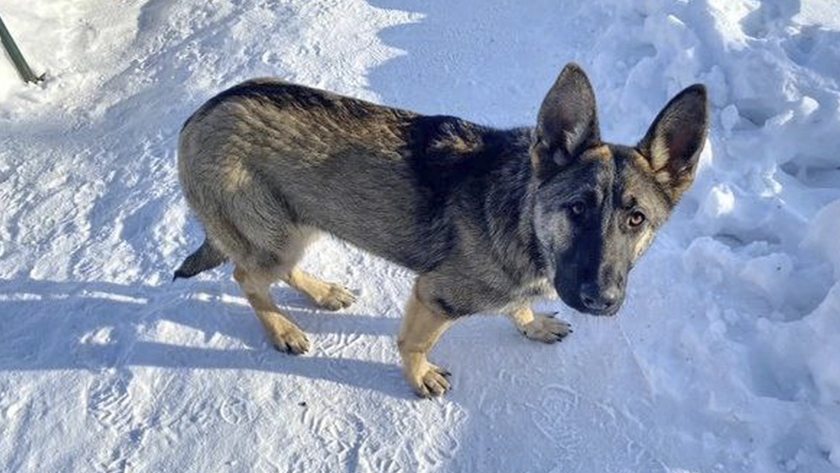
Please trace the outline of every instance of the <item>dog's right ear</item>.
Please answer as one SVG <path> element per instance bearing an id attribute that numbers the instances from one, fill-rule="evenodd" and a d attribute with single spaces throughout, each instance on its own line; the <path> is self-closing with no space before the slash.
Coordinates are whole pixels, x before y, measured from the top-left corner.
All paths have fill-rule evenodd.
<path id="1" fill-rule="evenodd" d="M 540 108 L 530 152 L 532 164 L 540 178 L 549 177 L 564 166 L 572 162 L 580 153 L 600 142 L 600 134 L 596 110 L 595 96 L 591 85 L 582 68 L 574 63 L 569 63 L 564 68 L 553 86 L 544 99 Z"/>

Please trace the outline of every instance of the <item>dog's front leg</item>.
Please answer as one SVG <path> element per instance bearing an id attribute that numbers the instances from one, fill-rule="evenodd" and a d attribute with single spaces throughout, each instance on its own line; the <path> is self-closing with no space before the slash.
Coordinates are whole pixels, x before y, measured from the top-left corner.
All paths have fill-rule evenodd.
<path id="1" fill-rule="evenodd" d="M 422 303 L 418 295 L 418 284 L 416 283 L 406 306 L 406 310 L 398 338 L 398 347 L 402 360 L 405 375 L 408 382 L 418 396 L 425 398 L 442 395 L 451 386 L 446 378 L 451 373 L 429 362 L 427 358 L 428 353 L 441 335 L 449 326 L 452 319 L 444 315 L 437 313 Z"/>
<path id="2" fill-rule="evenodd" d="M 554 343 L 563 339 L 572 332 L 571 327 L 568 323 L 564 321 L 547 314 L 535 313 L 528 307 L 522 307 L 513 311 L 508 314 L 515 324 L 518 330 L 529 339 L 540 341 L 546 343 Z"/>

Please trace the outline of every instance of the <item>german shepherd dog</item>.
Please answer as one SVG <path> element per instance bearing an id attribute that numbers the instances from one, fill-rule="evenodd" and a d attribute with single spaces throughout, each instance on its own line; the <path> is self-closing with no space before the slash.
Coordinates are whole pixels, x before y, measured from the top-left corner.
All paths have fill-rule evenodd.
<path id="1" fill-rule="evenodd" d="M 567 323 L 547 315 L 533 313 L 528 303 L 536 298 L 557 296 L 577 311 L 598 315 L 614 315 L 623 303 L 628 272 L 691 183 L 706 136 L 708 121 L 706 90 L 700 83 L 684 89 L 663 108 L 637 146 L 616 145 L 601 141 L 593 89 L 581 67 L 570 63 L 564 68 L 540 106 L 536 126 L 498 130 L 449 116 L 426 116 L 273 79 L 257 79 L 241 83 L 212 98 L 187 120 L 180 134 L 178 158 L 179 178 L 187 201 L 205 228 L 206 240 L 175 272 L 175 277 L 190 277 L 230 260 L 235 266 L 233 275 L 277 349 L 299 355 L 309 348 L 307 336 L 272 301 L 268 287 L 278 279 L 309 296 L 317 305 L 333 311 L 353 304 L 355 295 L 342 285 L 322 281 L 296 267 L 307 245 L 320 233 L 328 233 L 417 273 L 397 342 L 407 381 L 420 397 L 440 396 L 450 387 L 446 370 L 429 362 L 426 355 L 446 328 L 458 317 L 484 312 L 506 312 L 525 337 L 548 343 L 559 341 L 571 331 Z"/>

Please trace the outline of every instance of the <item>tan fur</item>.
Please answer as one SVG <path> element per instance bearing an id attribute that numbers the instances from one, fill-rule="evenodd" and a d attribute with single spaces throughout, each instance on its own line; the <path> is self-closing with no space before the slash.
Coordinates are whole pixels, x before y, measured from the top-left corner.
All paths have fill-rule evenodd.
<path id="1" fill-rule="evenodd" d="M 613 159 L 613 155 L 608 146 L 604 145 L 600 145 L 602 146 L 597 146 L 589 150 L 584 154 L 583 158 L 591 158 L 607 160 Z"/>
<path id="2" fill-rule="evenodd" d="M 634 149 L 630 151 L 630 156 L 633 161 L 635 166 L 643 170 L 651 175 L 653 174 L 653 169 L 651 168 L 650 161 L 643 155 Z"/>
<path id="3" fill-rule="evenodd" d="M 242 290 L 270 338 L 279 350 L 294 353 L 303 353 L 309 349 L 309 341 L 301 329 L 287 318 L 272 301 L 269 292 L 269 287 L 275 278 L 270 275 L 248 272 L 238 266 L 234 271 L 234 277 Z"/>
<path id="4" fill-rule="evenodd" d="M 449 389 L 450 385 L 446 377 L 449 372 L 429 362 L 427 356 L 433 346 L 441 335 L 451 323 L 453 319 L 437 313 L 421 302 L 417 292 L 422 285 L 419 277 L 411 296 L 407 303 L 405 313 L 398 337 L 398 348 L 402 359 L 404 372 L 407 380 L 418 396 L 424 397 L 439 396 Z"/>
<path id="5" fill-rule="evenodd" d="M 653 241 L 655 234 L 655 232 L 650 228 L 646 226 L 641 235 L 636 243 L 634 250 L 634 258 L 640 257 Z"/>
<path id="6" fill-rule="evenodd" d="M 541 154 L 541 148 L 547 148 L 547 145 L 535 141 L 533 145 L 529 149 L 529 158 L 532 169 L 539 170 L 541 166 L 543 166 Z"/>
<path id="7" fill-rule="evenodd" d="M 442 151 L 446 151 L 451 153 L 462 154 L 473 152 L 483 146 L 483 136 L 470 130 L 458 129 L 457 133 L 453 131 L 445 134 L 441 137 L 430 144 L 430 148 Z"/>
<path id="8" fill-rule="evenodd" d="M 657 173 L 663 169 L 668 164 L 669 156 L 668 148 L 664 136 L 656 136 L 653 141 L 651 149 L 651 166 L 654 172 Z"/>
<path id="9" fill-rule="evenodd" d="M 692 183 L 694 178 L 694 173 L 684 173 L 680 175 L 673 175 L 669 165 L 672 158 L 664 135 L 656 135 L 652 140 L 650 147 L 648 167 L 651 171 L 656 180 L 672 201 L 677 201 L 682 194 L 687 190 Z"/>
<path id="10" fill-rule="evenodd" d="M 689 174 L 677 182 L 672 175 L 666 165 L 668 161 L 668 151 L 664 144 L 664 138 L 656 138 L 653 142 L 651 157 L 646 157 L 635 151 L 633 155 L 637 165 L 651 174 L 657 182 L 661 185 L 663 190 L 672 201 L 676 201 L 687 189 L 693 181 L 693 174 Z"/>
<path id="11" fill-rule="evenodd" d="M 337 310 L 350 306 L 355 300 L 355 295 L 346 288 L 337 284 L 325 282 L 298 268 L 293 268 L 288 277 L 284 279 L 290 286 L 306 294 L 318 305 L 329 310 Z"/>
<path id="12" fill-rule="evenodd" d="M 693 174 L 692 175 L 684 176 L 678 180 L 671 179 L 669 175 L 669 184 L 670 186 L 667 191 L 672 199 L 672 200 L 676 201 L 690 186 L 693 182 L 694 178 Z"/>
<path id="13" fill-rule="evenodd" d="M 550 344 L 561 340 L 571 332 L 570 325 L 566 322 L 549 315 L 540 313 L 536 314 L 528 306 L 517 309 L 508 313 L 508 314 L 520 332 L 528 338 L 534 340 Z"/>

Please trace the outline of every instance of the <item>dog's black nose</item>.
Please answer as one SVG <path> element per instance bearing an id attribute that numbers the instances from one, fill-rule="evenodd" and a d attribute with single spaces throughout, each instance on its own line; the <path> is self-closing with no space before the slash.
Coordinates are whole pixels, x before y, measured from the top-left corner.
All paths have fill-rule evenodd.
<path id="1" fill-rule="evenodd" d="M 621 295 L 620 289 L 616 286 L 612 286 L 602 289 L 597 283 L 586 283 L 581 286 L 580 295 L 581 301 L 586 308 L 594 312 L 603 312 L 608 310 L 620 301 Z"/>

